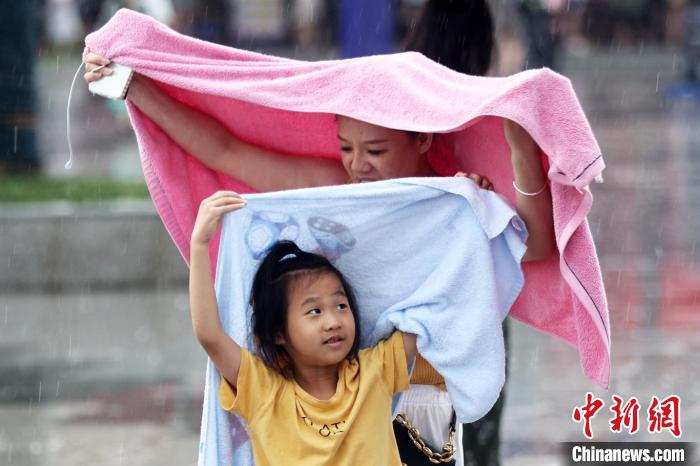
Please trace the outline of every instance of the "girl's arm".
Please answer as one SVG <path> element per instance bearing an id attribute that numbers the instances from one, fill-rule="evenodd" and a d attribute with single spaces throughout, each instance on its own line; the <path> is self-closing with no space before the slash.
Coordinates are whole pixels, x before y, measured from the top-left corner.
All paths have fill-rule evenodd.
<path id="1" fill-rule="evenodd" d="M 544 259 L 552 255 L 556 249 L 553 220 L 552 201 L 549 187 L 545 187 L 544 191 L 534 196 L 526 196 L 516 191 L 516 209 L 519 215 L 526 224 L 528 231 L 527 249 L 522 260 L 524 262 Z M 513 121 L 505 119 L 504 124 L 505 136 L 511 148 L 511 154 L 515 183 L 520 190 L 530 193 L 534 193 L 540 190 L 548 181 L 540 159 L 540 149 L 525 129 Z"/>
<path id="2" fill-rule="evenodd" d="M 232 387 L 236 389 L 237 377 L 241 360 L 241 350 L 238 344 L 227 335 L 221 325 L 213 282 L 209 252 L 209 242 L 217 230 L 223 214 L 237 210 L 245 206 L 245 202 L 237 193 L 228 191 L 219 191 L 202 202 L 195 224 L 191 240 L 189 286 L 191 315 L 195 336 L 218 369 Z"/>
<path id="3" fill-rule="evenodd" d="M 235 137 L 220 123 L 212 117 L 172 99 L 147 77 L 134 73 L 128 91 L 127 98 L 152 120 L 182 148 L 209 168 L 244 181 L 254 189 L 261 192 L 277 190 L 338 184 L 347 182 L 347 176 L 340 161 L 322 158 L 295 157 L 263 149 L 245 142 Z M 106 58 L 90 52 L 86 57 L 85 81 L 92 82 L 112 73 L 111 69 L 106 67 L 94 72 L 92 70 L 110 61 Z"/>

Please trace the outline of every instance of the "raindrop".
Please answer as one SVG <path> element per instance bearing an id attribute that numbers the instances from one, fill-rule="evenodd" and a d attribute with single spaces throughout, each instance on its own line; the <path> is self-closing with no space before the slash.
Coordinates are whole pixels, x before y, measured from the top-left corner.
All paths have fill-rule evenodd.
<path id="1" fill-rule="evenodd" d="M 39 381 L 38 394 L 38 398 L 37 402 L 40 403 L 42 399 L 43 385 L 42 381 Z"/>
<path id="2" fill-rule="evenodd" d="M 660 78 L 661 72 L 659 72 L 657 73 L 656 86 L 656 93 L 658 93 L 659 87 Z"/>
<path id="3" fill-rule="evenodd" d="M 13 131 L 13 153 L 17 153 L 18 137 L 18 127 L 16 126 L 14 126 Z"/>
<path id="4" fill-rule="evenodd" d="M 675 52 L 673 55 L 672 66 L 672 70 L 671 68 L 672 74 L 675 74 L 677 69 L 677 55 Z"/>

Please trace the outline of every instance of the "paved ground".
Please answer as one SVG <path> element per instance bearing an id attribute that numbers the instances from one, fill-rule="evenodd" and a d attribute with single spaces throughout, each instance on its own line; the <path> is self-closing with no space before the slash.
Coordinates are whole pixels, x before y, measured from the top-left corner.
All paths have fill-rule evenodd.
<path id="1" fill-rule="evenodd" d="M 700 110 L 697 104 L 666 100 L 663 93 L 681 64 L 672 51 L 641 49 L 568 57 L 563 71 L 571 77 L 607 159 L 606 184 L 593 186 L 596 201 L 589 220 L 601 257 L 609 297 L 613 332 L 613 383 L 609 393 L 596 388 L 582 375 L 575 352 L 564 344 L 517 324 L 512 326 L 512 354 L 503 436 L 503 456 L 505 465 L 562 465 L 558 442 L 581 439 L 581 427 L 570 419 L 573 406 L 581 405 L 588 390 L 605 400 L 606 410 L 594 420 L 596 439 L 669 440 L 671 435 L 646 434 L 644 411 L 651 396 L 681 395 L 683 440 L 700 441 L 700 357 L 700 267 L 696 251 L 700 222 L 700 136 L 697 132 Z M 97 464 L 161 465 L 194 464 L 196 456 L 199 406 L 204 357 L 191 335 L 184 290 L 158 289 L 149 292 L 81 293 L 42 296 L 16 295 L 0 296 L 0 463 L 15 466 Z M 101 102 L 77 91 L 73 119 L 76 152 L 73 172 L 63 172 L 65 159 L 62 99 L 77 64 L 65 59 L 43 59 L 46 98 L 42 139 L 48 172 L 59 175 L 98 174 L 119 177 L 140 176 L 130 129 Z M 612 436 L 606 425 L 613 392 L 626 399 L 635 395 L 642 404 L 642 433 Z"/>
<path id="2" fill-rule="evenodd" d="M 5 296 L 0 303 L 0 378 L 3 382 L 0 392 L 0 464 L 27 466 L 71 466 L 79 464 L 120 464 L 152 466 L 196 463 L 198 421 L 205 357 L 192 336 L 187 314 L 187 298 L 184 291 L 165 291 L 86 294 L 32 297 L 25 295 Z M 614 381 L 610 392 L 595 388 L 581 373 L 576 352 L 562 343 L 514 322 L 512 328 L 512 353 L 503 436 L 503 455 L 505 465 L 560 465 L 559 442 L 581 440 L 581 427 L 570 420 L 573 407 L 582 404 L 589 389 L 606 402 L 606 408 L 594 421 L 594 433 L 599 440 L 672 440 L 670 434 L 652 435 L 641 432 L 633 436 L 611 435 L 607 427 L 612 392 L 626 399 L 636 395 L 645 410 L 652 395 L 664 397 L 672 393 L 682 397 L 684 440 L 700 439 L 700 390 L 697 328 L 626 327 L 615 318 Z M 642 431 L 646 430 L 642 413 Z"/>

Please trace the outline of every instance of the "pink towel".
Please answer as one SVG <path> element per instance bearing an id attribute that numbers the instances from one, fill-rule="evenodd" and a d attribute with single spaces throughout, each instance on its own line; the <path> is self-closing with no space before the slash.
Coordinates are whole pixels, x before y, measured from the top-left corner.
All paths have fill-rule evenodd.
<path id="1" fill-rule="evenodd" d="M 339 158 L 335 115 L 344 115 L 388 128 L 441 133 L 428 157 L 439 175 L 451 176 L 457 169 L 489 176 L 498 191 L 514 202 L 509 148 L 503 134 L 501 116 L 517 122 L 529 132 L 543 150 L 551 184 L 556 237 L 560 256 L 542 262 L 525 264 L 526 286 L 510 313 L 517 319 L 577 346 L 586 376 L 605 387 L 610 383 L 610 336 L 608 311 L 598 259 L 586 219 L 593 200 L 588 185 L 605 168 L 601 152 L 568 79 L 547 69 L 528 71 L 504 78 L 469 77 L 437 64 L 415 52 L 332 61 L 306 62 L 263 55 L 221 46 L 183 36 L 148 17 L 128 10 L 120 10 L 106 25 L 86 38 L 87 48 L 155 80 L 172 97 L 215 117 L 237 136 L 252 143 L 300 157 L 311 156 Z M 163 222 L 187 262 L 189 255 L 189 241 L 199 201 L 219 188 L 251 192 L 246 184 L 210 170 L 185 152 L 132 104 L 127 105 L 139 144 L 144 174 L 153 199 Z M 212 245 L 212 256 L 215 260 L 218 243 Z"/>

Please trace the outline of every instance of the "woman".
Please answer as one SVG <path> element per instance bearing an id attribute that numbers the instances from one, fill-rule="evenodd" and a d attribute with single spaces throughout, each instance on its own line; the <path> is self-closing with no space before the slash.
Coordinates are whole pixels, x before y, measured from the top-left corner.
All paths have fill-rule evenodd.
<path id="1" fill-rule="evenodd" d="M 494 50 L 494 27 L 492 14 L 486 0 L 427 0 L 415 25 L 409 32 L 404 42 L 404 50 L 420 52 L 429 58 L 447 67 L 464 74 L 483 76 L 489 74 Z M 404 394 L 401 410 L 405 412 L 409 421 L 417 427 L 424 437 L 436 446 L 443 444 L 447 438 L 445 433 L 451 416 L 451 402 L 445 390 L 444 381 L 424 359 L 418 357 L 411 381 L 411 389 Z M 462 442 L 456 446 L 457 465 L 476 466 L 499 466 L 500 424 L 504 403 L 505 385 L 499 397 L 489 412 L 476 422 L 462 425 Z M 436 413 L 425 411 L 423 407 L 428 399 L 432 405 L 445 405 L 440 421 L 435 421 Z M 504 342 L 506 347 L 506 366 L 508 362 L 508 320 L 503 323 Z M 408 450 L 415 447 L 411 442 L 406 442 Z M 438 430 L 431 426 L 443 426 Z"/>
<path id="2" fill-rule="evenodd" d="M 258 192 L 369 181 L 416 176 L 436 176 L 435 172 L 429 163 L 426 155 L 435 136 L 429 133 L 415 133 L 382 127 L 343 116 L 337 116 L 337 133 L 340 151 L 340 161 L 317 157 L 293 157 L 249 144 L 233 135 L 215 119 L 170 98 L 149 79 L 137 74 L 132 81 L 126 97 L 188 153 L 200 160 L 207 167 L 243 181 Z M 515 208 L 530 230 L 524 260 L 538 260 L 550 256 L 555 249 L 551 199 L 541 161 L 539 148 L 523 128 L 511 121 L 504 120 L 505 136 L 510 147 L 515 184 L 518 188 Z M 86 58 L 86 81 L 91 82 L 111 73 L 107 59 L 90 53 Z M 483 188 L 491 187 L 489 181 L 477 175 L 469 176 Z"/>

